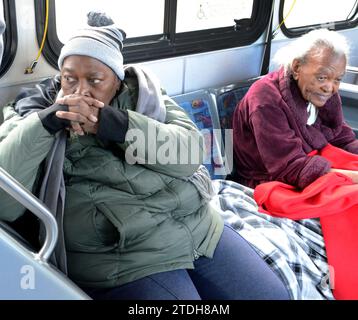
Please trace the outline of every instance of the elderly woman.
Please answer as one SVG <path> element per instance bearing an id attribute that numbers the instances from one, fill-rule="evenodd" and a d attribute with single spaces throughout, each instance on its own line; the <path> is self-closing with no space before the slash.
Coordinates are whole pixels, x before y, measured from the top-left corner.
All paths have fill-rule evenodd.
<path id="1" fill-rule="evenodd" d="M 255 189 L 254 197 L 262 213 L 266 213 L 276 217 L 283 217 L 295 220 L 310 219 L 307 223 L 313 225 L 313 232 L 306 233 L 307 239 L 319 238 L 323 234 L 324 244 L 312 248 L 311 252 L 326 251 L 330 272 L 330 284 L 333 288 L 335 299 L 358 299 L 358 278 L 355 271 L 358 267 L 357 243 L 358 207 L 358 142 L 353 131 L 343 120 L 342 105 L 338 92 L 341 80 L 344 75 L 348 56 L 348 46 L 344 37 L 334 31 L 322 30 L 315 30 L 303 36 L 278 52 L 277 58 L 281 65 L 280 69 L 267 75 L 255 83 L 235 110 L 233 121 L 234 139 L 234 155 L 237 168 L 236 176 L 239 182 Z M 302 237 L 302 227 L 297 224 L 292 224 L 292 230 Z"/>
<path id="2" fill-rule="evenodd" d="M 64 239 L 60 239 L 55 256 L 57 265 L 91 296 L 97 299 L 285 299 L 289 297 L 286 288 L 268 266 L 238 234 L 224 225 L 218 212 L 209 203 L 211 195 L 211 182 L 207 171 L 188 152 L 193 148 L 202 153 L 200 134 L 188 117 L 168 96 L 163 95 L 153 75 L 138 66 L 123 67 L 122 44 L 124 33 L 106 16 L 89 14 L 89 27 L 78 32 L 63 46 L 58 62 L 62 75 L 44 81 L 35 88 L 24 90 L 11 105 L 5 108 L 5 121 L 0 128 L 0 165 L 27 187 L 35 192 L 56 212 L 59 226 L 63 228 Z M 9 221 L 17 219 L 25 210 L 1 191 L 0 196 L 0 218 Z M 169 140 L 171 159 L 180 159 L 181 152 L 188 155 L 186 162 L 163 161 L 163 151 Z M 141 142 L 141 133 L 147 140 Z"/>
<path id="3" fill-rule="evenodd" d="M 269 181 L 280 181 L 303 189 L 319 177 L 324 175 L 330 171 L 340 171 L 337 169 L 331 169 L 329 161 L 320 156 L 311 156 L 307 155 L 313 150 L 319 150 L 328 144 L 338 147 L 358 155 L 358 142 L 353 131 L 343 120 L 341 100 L 338 91 L 341 80 L 345 73 L 345 69 L 348 57 L 348 46 L 344 37 L 334 31 L 322 30 L 315 30 L 299 38 L 287 47 L 278 52 L 276 58 L 282 66 L 279 70 L 272 72 L 255 83 L 250 89 L 245 97 L 236 108 L 233 119 L 234 143 L 234 157 L 237 170 L 236 181 L 253 188 L 261 183 Z M 358 183 L 358 173 L 345 169 L 344 173 Z"/>

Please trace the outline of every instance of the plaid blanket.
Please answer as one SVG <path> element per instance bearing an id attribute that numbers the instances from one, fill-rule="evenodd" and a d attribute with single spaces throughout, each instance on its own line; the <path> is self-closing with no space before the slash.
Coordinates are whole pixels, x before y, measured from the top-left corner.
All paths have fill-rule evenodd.
<path id="1" fill-rule="evenodd" d="M 225 223 L 231 226 L 244 238 L 250 243 L 257 252 L 270 266 L 284 282 L 290 294 L 292 299 L 308 299 L 312 300 L 325 299 L 334 299 L 329 283 L 329 270 L 320 223 L 318 219 L 307 219 L 296 221 L 284 218 L 277 218 L 258 212 L 258 207 L 253 198 L 253 190 L 237 183 L 225 180 L 213 180 L 215 195 L 212 200 L 212 204 L 220 210 Z"/>

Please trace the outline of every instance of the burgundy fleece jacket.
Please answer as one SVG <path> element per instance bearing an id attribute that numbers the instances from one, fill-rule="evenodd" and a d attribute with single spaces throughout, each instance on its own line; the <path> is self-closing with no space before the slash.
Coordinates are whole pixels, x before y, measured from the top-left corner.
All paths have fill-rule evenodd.
<path id="1" fill-rule="evenodd" d="M 296 83 L 293 79 L 285 74 L 284 70 L 280 69 L 267 75 L 253 84 L 246 95 L 237 106 L 233 116 L 234 156 L 236 169 L 235 178 L 238 182 L 253 188 L 261 183 L 271 181 L 280 181 L 301 188 L 305 187 L 319 177 L 327 173 L 330 168 L 329 162 L 321 156 L 308 156 L 307 154 L 313 150 L 320 150 L 329 143 L 352 153 L 358 154 L 358 142 L 353 131 L 343 120 L 342 105 L 341 100 L 338 94 L 333 95 L 319 111 L 317 121 L 312 125 L 307 125 L 307 101 L 304 100 Z"/>

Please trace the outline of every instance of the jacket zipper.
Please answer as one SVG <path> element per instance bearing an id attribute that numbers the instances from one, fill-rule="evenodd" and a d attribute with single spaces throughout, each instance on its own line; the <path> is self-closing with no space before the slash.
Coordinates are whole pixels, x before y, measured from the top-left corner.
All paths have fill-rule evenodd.
<path id="1" fill-rule="evenodd" d="M 194 260 L 197 260 L 201 255 L 195 248 L 194 246 L 194 242 L 193 238 L 189 229 L 186 225 L 186 224 L 177 220 L 172 217 L 176 222 L 182 224 L 185 229 L 187 233 L 190 238 L 192 247 Z M 180 200 L 179 202 L 178 198 L 176 194 L 172 189 L 167 186 L 165 188 L 171 193 L 172 193 L 177 201 L 177 204 L 180 205 Z"/>
<path id="2" fill-rule="evenodd" d="M 189 229 L 185 224 L 186 223 L 180 222 L 178 222 L 182 224 L 189 236 L 191 241 L 193 252 L 194 261 L 195 260 L 196 260 L 202 255 L 195 249 L 194 245 L 194 241 Z"/>

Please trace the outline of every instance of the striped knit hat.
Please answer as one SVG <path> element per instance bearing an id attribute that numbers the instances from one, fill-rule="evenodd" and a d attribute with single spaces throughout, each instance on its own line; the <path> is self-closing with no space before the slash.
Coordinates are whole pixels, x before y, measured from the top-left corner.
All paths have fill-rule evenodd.
<path id="1" fill-rule="evenodd" d="M 61 70 L 65 58 L 72 55 L 82 55 L 94 58 L 105 64 L 113 70 L 120 80 L 124 80 L 123 57 L 121 51 L 123 47 L 123 43 L 122 43 L 126 36 L 125 32 L 117 27 L 114 23 L 112 19 L 103 13 L 95 12 L 91 12 L 87 14 L 88 20 L 88 27 L 78 30 L 68 41 L 62 48 L 58 61 L 58 65 Z"/>

